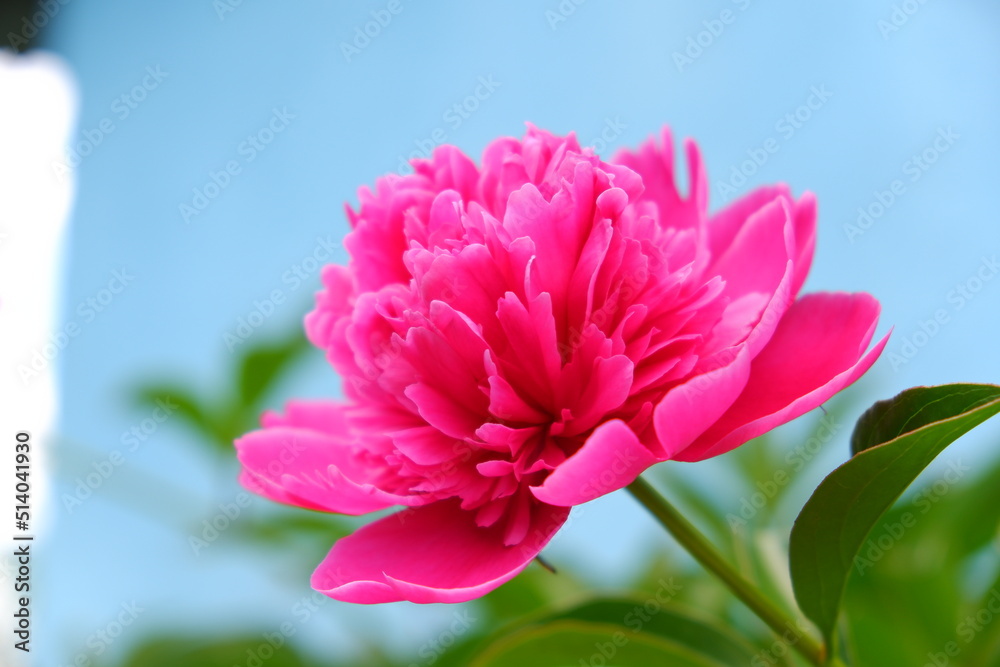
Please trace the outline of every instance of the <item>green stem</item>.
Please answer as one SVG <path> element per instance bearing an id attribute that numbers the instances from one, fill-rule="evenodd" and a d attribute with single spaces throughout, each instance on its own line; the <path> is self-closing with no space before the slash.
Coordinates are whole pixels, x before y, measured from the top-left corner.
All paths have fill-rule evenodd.
<path id="1" fill-rule="evenodd" d="M 647 482 L 640 477 L 627 487 L 634 497 L 643 504 L 689 553 L 708 570 L 718 576 L 737 597 L 781 637 L 792 631 L 799 639 L 791 646 L 813 664 L 820 667 L 827 665 L 826 647 L 811 636 L 800 631 L 797 623 L 766 597 L 751 583 L 727 563 L 719 552 L 698 529 L 694 526 Z M 834 659 L 833 665 L 841 664 Z"/>

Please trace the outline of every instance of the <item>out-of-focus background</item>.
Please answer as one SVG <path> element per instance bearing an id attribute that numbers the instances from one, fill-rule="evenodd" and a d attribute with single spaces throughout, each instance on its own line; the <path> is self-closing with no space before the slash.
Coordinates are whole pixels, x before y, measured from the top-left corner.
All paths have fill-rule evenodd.
<path id="1" fill-rule="evenodd" d="M 224 0 L 146 4 L 115 0 L 8 2 L 0 14 L 3 47 L 58 53 L 75 77 L 82 102 L 70 150 L 52 171 L 76 178 L 57 329 L 77 331 L 52 360 L 62 387 L 46 537 L 36 548 L 33 665 L 464 665 L 461 651 L 510 618 L 580 599 L 592 590 L 650 595 L 670 575 L 683 584 L 678 600 L 748 627 L 766 649 L 769 635 L 678 550 L 631 498 L 621 492 L 581 507 L 545 554 L 559 574 L 535 567 L 482 601 L 459 606 L 350 606 L 311 593 L 308 574 L 335 539 L 360 522 L 277 507 L 241 491 L 230 441 L 290 396 L 340 396 L 339 379 L 302 340 L 301 327 L 324 262 L 345 262 L 343 202 L 356 202 L 355 190 L 446 141 L 476 157 L 493 137 L 522 134 L 526 120 L 557 133 L 573 132 L 605 156 L 669 127 L 699 141 L 709 170 L 713 210 L 759 184 L 782 181 L 817 194 L 820 204 L 819 248 L 806 290 L 870 291 L 883 302 L 882 332 L 895 328 L 885 354 L 870 374 L 830 406 L 728 456 L 703 464 L 664 464 L 651 475 L 751 575 L 787 596 L 781 551 L 792 519 L 815 483 L 847 456 L 851 424 L 866 406 L 912 385 L 964 381 L 999 382 L 1000 225 L 996 204 L 1000 142 L 1000 5 L 989 0 L 812 3 L 718 0 L 702 3 L 588 0 L 488 3 L 383 0 L 343 3 Z M 964 609 L 973 609 L 998 576 L 996 468 L 1000 429 L 989 423 L 950 449 L 903 500 L 927 519 L 850 584 L 860 665 L 913 667 L 958 635 Z M 973 650 L 985 666 L 1000 634 L 1000 619 Z M 890 649 L 883 632 L 906 638 Z"/>

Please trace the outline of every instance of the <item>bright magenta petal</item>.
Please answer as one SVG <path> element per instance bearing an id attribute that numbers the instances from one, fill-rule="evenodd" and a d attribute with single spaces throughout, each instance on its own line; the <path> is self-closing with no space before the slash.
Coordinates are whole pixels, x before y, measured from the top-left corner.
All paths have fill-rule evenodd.
<path id="1" fill-rule="evenodd" d="M 311 343 L 321 349 L 326 349 L 330 344 L 334 326 L 341 317 L 351 314 L 354 288 L 352 275 L 346 267 L 335 265 L 326 265 L 321 272 L 324 289 L 316 294 L 316 308 L 305 317 L 305 332 Z"/>
<path id="2" fill-rule="evenodd" d="M 530 563 L 566 520 L 569 510 L 536 503 L 525 539 L 515 546 L 504 546 L 504 532 L 500 524 L 484 528 L 477 525 L 474 512 L 462 511 L 456 501 L 442 501 L 420 508 L 397 513 L 367 525 L 337 542 L 313 575 L 311 583 L 314 588 L 335 599 L 364 604 L 406 600 L 417 603 L 462 602 L 482 596 L 515 576 Z"/>
<path id="3" fill-rule="evenodd" d="M 888 335 L 865 354 L 878 321 L 879 303 L 868 294 L 820 293 L 802 297 L 787 312 L 770 342 L 753 362 L 745 390 L 728 411 L 690 447 L 676 456 L 676 460 L 697 461 L 724 453 L 818 406 L 861 376 L 876 360 L 887 341 Z"/>
<path id="4" fill-rule="evenodd" d="M 751 356 L 756 355 L 769 340 L 782 315 L 791 303 L 790 287 L 792 278 L 794 243 L 791 212 L 787 201 L 779 196 L 751 215 L 721 256 L 710 266 L 710 271 L 721 276 L 726 284 L 723 295 L 732 299 L 741 322 L 747 323 L 750 328 L 742 339 L 721 342 L 729 346 L 747 340 Z M 729 308 L 723 316 L 723 322 L 728 330 L 740 331 L 725 321 L 731 314 Z M 748 301 L 754 305 L 751 309 L 746 308 Z"/>
<path id="5" fill-rule="evenodd" d="M 687 197 L 683 197 L 678 190 L 675 169 L 674 143 L 670 130 L 664 127 L 659 145 L 651 138 L 636 151 L 624 150 L 615 155 L 613 162 L 626 166 L 641 175 L 645 189 L 642 198 L 657 204 L 660 220 L 665 224 L 682 229 L 696 229 L 702 224 L 708 203 L 708 184 L 700 153 L 695 143 L 689 139 L 684 142 L 688 171 L 688 180 L 692 184 Z"/>
<path id="6" fill-rule="evenodd" d="M 238 482 L 247 490 L 279 503 L 323 511 L 323 508 L 315 506 L 300 498 L 293 496 L 279 486 L 265 479 L 256 476 L 243 469 L 238 476 Z"/>
<path id="7" fill-rule="evenodd" d="M 695 377 L 671 390 L 654 409 L 654 426 L 662 449 L 661 456 L 663 460 L 674 458 L 697 438 L 703 431 L 720 418 L 745 389 L 750 373 L 750 357 L 746 348 L 741 346 L 721 356 L 716 368 Z M 722 365 L 721 360 L 732 359 L 729 363 Z"/>
<path id="8" fill-rule="evenodd" d="M 795 263 L 792 296 L 797 296 L 806 278 L 811 265 L 815 249 L 816 235 L 817 204 L 815 196 L 811 192 L 807 192 L 795 203 L 794 212 L 795 240 Z"/>
<path id="9" fill-rule="evenodd" d="M 366 470 L 364 458 L 342 438 L 306 429 L 279 426 L 251 432 L 236 441 L 238 457 L 244 467 L 243 484 L 254 490 L 259 486 L 267 491 L 265 495 L 276 500 L 312 509 L 354 515 L 367 513 L 402 504 L 412 504 L 420 499 L 388 493 L 372 483 L 381 471 L 377 469 Z"/>
<path id="10" fill-rule="evenodd" d="M 586 502 L 626 486 L 636 479 L 643 471 L 660 460 L 644 445 L 622 420 L 611 420 L 597 427 L 578 452 L 572 455 L 547 477 L 541 486 L 532 487 L 532 493 L 540 500 L 548 504 L 568 507 Z"/>

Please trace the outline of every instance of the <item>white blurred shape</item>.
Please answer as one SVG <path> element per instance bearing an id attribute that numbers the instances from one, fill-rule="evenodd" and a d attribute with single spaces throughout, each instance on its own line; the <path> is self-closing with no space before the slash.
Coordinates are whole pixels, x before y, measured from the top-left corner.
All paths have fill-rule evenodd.
<path id="1" fill-rule="evenodd" d="M 54 427 L 57 404 L 56 365 L 58 357 L 56 313 L 62 243 L 74 190 L 73 173 L 58 173 L 53 165 L 64 164 L 66 145 L 75 122 L 78 105 L 73 78 L 61 60 L 51 54 L 37 53 L 21 56 L 0 49 L 0 500 L 0 540 L 7 545 L 13 545 L 15 492 L 15 435 L 23 430 L 31 434 L 30 529 L 25 534 L 37 537 L 30 550 L 36 555 L 45 545 L 38 542 L 48 516 L 47 447 Z M 7 620 L 2 629 L 8 638 L 0 644 L 0 665 L 30 665 L 29 655 L 14 649 L 10 637 L 13 602 L 24 594 L 33 601 L 41 572 L 37 571 L 37 558 L 33 559 L 29 593 L 15 593 L 13 580 L 17 575 L 17 564 L 12 557 L 14 546 L 5 546 L 0 549 L 0 617 Z M 32 615 L 31 647 L 36 649 L 45 633 L 34 624 L 35 606 L 28 604 Z"/>

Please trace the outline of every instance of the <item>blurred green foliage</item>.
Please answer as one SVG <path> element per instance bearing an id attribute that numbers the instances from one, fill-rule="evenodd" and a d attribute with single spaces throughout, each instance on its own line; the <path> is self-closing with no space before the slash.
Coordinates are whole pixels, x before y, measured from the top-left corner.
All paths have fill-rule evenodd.
<path id="1" fill-rule="evenodd" d="M 276 649 L 262 641 L 260 636 L 222 638 L 207 640 L 181 636 L 172 637 L 164 636 L 151 639 L 143 643 L 122 663 L 122 667 L 139 667 L 222 666 L 241 665 L 255 660 L 273 667 L 308 667 L 309 663 L 292 646 L 280 646 Z"/>

